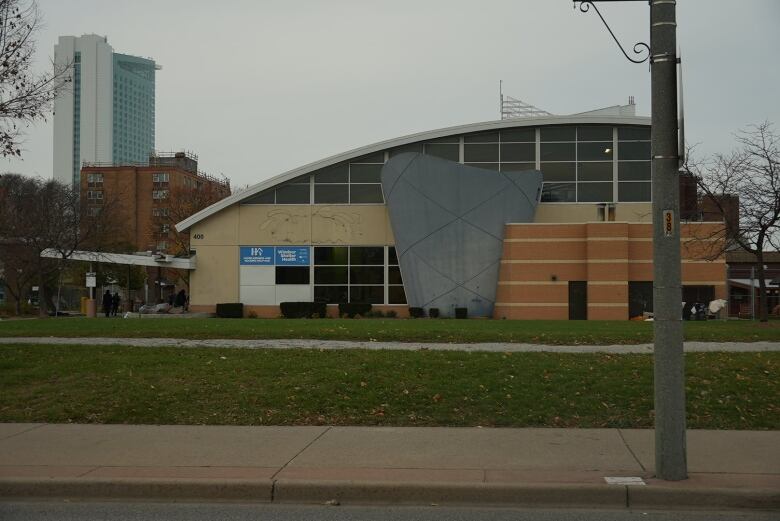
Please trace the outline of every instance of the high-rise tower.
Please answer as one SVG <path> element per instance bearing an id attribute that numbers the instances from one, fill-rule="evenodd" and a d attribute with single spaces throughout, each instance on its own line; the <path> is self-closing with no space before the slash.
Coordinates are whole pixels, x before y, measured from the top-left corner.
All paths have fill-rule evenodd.
<path id="1" fill-rule="evenodd" d="M 70 81 L 54 100 L 54 150 L 53 173 L 55 179 L 67 184 L 79 185 L 79 172 L 83 162 L 116 164 L 145 163 L 155 146 L 155 72 L 161 68 L 150 59 L 114 53 L 105 36 L 84 35 L 80 37 L 61 36 L 54 50 L 55 66 L 60 67 L 71 66 Z"/>

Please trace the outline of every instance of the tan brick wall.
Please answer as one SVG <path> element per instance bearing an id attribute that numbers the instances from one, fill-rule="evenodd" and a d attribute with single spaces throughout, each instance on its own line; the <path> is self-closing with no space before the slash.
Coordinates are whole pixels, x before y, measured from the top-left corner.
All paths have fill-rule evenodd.
<path id="1" fill-rule="evenodd" d="M 650 223 L 603 222 L 576 224 L 511 224 L 507 225 L 494 318 L 538 319 L 568 319 L 568 281 L 588 281 L 588 318 L 596 320 L 624 320 L 628 318 L 628 281 L 653 281 L 652 246 L 653 227 Z M 681 252 L 683 256 L 682 275 L 684 285 L 714 285 L 716 296 L 722 297 L 726 290 L 725 284 L 726 272 L 724 259 L 703 260 L 702 250 L 711 251 L 712 241 L 702 243 L 700 237 L 705 234 L 711 236 L 719 225 L 710 223 L 683 224 Z"/>

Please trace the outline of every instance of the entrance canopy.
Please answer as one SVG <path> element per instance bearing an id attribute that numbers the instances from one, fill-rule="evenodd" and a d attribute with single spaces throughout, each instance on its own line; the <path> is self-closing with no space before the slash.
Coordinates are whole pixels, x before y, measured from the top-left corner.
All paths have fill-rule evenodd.
<path id="1" fill-rule="evenodd" d="M 69 260 L 130 265 L 143 266 L 172 268 L 190 270 L 194 270 L 196 266 L 196 261 L 195 257 L 187 258 L 181 258 L 170 255 L 160 254 L 144 254 L 140 253 L 132 254 L 125 254 L 101 252 L 79 251 L 73 251 L 65 260 Z M 41 252 L 41 257 L 59 259 L 64 258 L 62 254 L 56 250 L 52 249 L 47 249 Z"/>

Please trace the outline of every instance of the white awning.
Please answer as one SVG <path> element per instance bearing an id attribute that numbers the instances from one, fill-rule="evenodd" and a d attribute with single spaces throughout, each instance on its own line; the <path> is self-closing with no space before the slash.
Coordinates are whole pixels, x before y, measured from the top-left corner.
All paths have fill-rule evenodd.
<path id="1" fill-rule="evenodd" d="M 147 255 L 139 254 L 124 254 L 103 252 L 75 251 L 68 256 L 66 260 L 70 260 L 118 264 L 170 268 L 192 270 L 196 269 L 196 261 L 195 257 L 185 258 L 181 258 L 170 255 L 158 254 L 151 254 Z M 46 258 L 62 258 L 62 254 L 54 249 L 47 249 L 42 252 L 40 256 Z"/>
<path id="2" fill-rule="evenodd" d="M 728 282 L 732 285 L 739 286 L 746 288 L 750 288 L 751 286 L 756 289 L 760 288 L 760 279 L 748 279 L 738 278 L 736 279 L 731 279 L 730 278 Z M 775 289 L 773 288 L 778 288 L 778 284 L 772 284 L 772 279 L 765 279 L 766 288 Z"/>

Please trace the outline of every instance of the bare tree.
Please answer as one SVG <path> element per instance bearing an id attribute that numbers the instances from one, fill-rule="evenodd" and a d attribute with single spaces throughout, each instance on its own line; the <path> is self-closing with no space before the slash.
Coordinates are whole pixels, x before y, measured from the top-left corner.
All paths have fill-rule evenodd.
<path id="1" fill-rule="evenodd" d="M 227 179 L 219 180 L 215 178 L 203 179 L 188 178 L 190 182 L 174 184 L 170 187 L 167 198 L 163 204 L 155 210 L 155 214 L 150 223 L 149 238 L 156 243 L 163 241 L 169 244 L 167 252 L 177 255 L 188 255 L 190 248 L 190 236 L 188 231 L 180 232 L 175 229 L 175 225 L 199 211 L 222 199 L 230 194 L 230 185 Z M 169 275 L 173 275 L 185 284 L 189 285 L 189 270 L 167 270 Z"/>
<path id="2" fill-rule="evenodd" d="M 737 132 L 736 138 L 739 148 L 728 154 L 717 154 L 711 159 L 702 163 L 689 162 L 688 170 L 695 175 L 702 196 L 700 201 L 703 208 L 723 217 L 724 226 L 717 232 L 722 240 L 712 244 L 721 244 L 725 250 L 741 250 L 752 254 L 756 260 L 756 271 L 759 284 L 759 316 L 762 323 L 768 320 L 764 266 L 764 252 L 778 249 L 780 236 L 780 138 L 769 121 Z"/>
<path id="3" fill-rule="evenodd" d="M 32 122 L 45 119 L 50 110 L 51 104 L 58 89 L 62 88 L 69 80 L 69 67 L 54 68 L 53 72 L 38 74 L 33 71 L 33 61 L 36 44 L 34 37 L 43 22 L 35 0 L 0 0 L 0 153 L 4 156 L 21 156 L 19 145 L 21 130 Z"/>
<path id="4" fill-rule="evenodd" d="M 53 285 L 52 278 L 60 271 L 63 262 L 79 249 L 98 248 L 110 243 L 117 235 L 116 230 L 98 214 L 93 214 L 81 205 L 78 191 L 56 181 L 7 174 L 0 177 L 0 261 L 6 273 L 10 274 L 5 283 L 13 297 L 18 301 L 27 284 L 36 281 L 39 287 L 40 315 L 46 315 L 51 298 L 46 289 Z M 47 249 L 54 249 L 62 259 L 41 258 L 41 253 Z M 13 287 L 9 286 L 9 278 Z"/>

